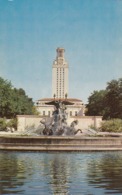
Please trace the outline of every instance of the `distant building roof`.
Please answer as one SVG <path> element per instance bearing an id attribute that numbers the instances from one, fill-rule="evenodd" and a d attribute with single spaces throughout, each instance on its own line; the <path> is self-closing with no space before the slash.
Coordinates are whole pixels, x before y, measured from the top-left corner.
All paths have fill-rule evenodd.
<path id="1" fill-rule="evenodd" d="M 72 102 L 82 102 L 82 100 L 74 98 L 43 98 L 36 101 L 50 101 L 57 100 L 55 101 L 61 100 L 62 101 L 66 100 Z"/>

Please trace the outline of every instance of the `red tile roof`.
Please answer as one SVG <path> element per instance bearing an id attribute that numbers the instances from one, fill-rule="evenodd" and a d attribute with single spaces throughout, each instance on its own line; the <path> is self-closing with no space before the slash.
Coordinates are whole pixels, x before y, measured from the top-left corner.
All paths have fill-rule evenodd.
<path id="1" fill-rule="evenodd" d="M 74 98 L 66 98 L 68 99 L 62 98 L 54 98 L 56 99 L 52 98 L 43 98 L 36 101 L 50 101 L 57 100 L 55 101 L 62 100 L 60 101 L 66 100 L 72 102 L 82 102 L 82 100 Z"/>

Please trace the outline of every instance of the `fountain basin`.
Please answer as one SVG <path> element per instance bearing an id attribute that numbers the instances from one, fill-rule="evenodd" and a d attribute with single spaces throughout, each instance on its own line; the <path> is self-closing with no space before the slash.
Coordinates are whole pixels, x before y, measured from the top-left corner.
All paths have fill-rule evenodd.
<path id="1" fill-rule="evenodd" d="M 122 150 L 122 137 L 91 137 L 71 136 L 67 136 L 65 137 L 59 136 L 15 136 L 0 136 L 0 150 L 8 150 L 27 151 L 97 151 Z"/>

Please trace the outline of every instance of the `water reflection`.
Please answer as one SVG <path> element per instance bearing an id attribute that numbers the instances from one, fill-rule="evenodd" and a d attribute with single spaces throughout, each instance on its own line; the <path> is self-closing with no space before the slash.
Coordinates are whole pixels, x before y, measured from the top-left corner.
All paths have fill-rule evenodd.
<path id="1" fill-rule="evenodd" d="M 63 195 L 73 195 L 78 194 L 89 195 L 118 194 L 122 194 L 122 187 L 121 183 L 122 179 L 122 152 L 112 152 L 90 153 L 33 153 L 25 152 L 27 153 L 17 152 L 0 152 L 0 194 L 13 194 L 36 195 L 40 194 L 45 195 L 51 194 L 56 195 L 58 194 Z"/>
<path id="2" fill-rule="evenodd" d="M 12 189 L 11 192 L 12 193 L 21 192 L 18 187 L 24 184 L 24 167 L 21 163 L 20 165 L 19 162 L 16 156 L 12 154 L 10 159 L 9 153 L 0 153 L 0 194 L 8 193 L 8 190 L 6 189 Z M 16 190 L 13 189 L 17 188 L 16 189 Z"/>
<path id="3" fill-rule="evenodd" d="M 110 153 L 105 153 L 104 156 L 103 154 L 99 160 L 98 157 L 93 159 L 88 162 L 88 173 L 87 175 L 89 184 L 93 185 L 95 187 L 104 188 L 109 191 L 107 192 L 109 193 L 113 192 L 112 191 L 117 193 L 118 192 L 122 194 L 122 156 L 120 153 L 114 152 L 115 153 L 108 152 Z"/>
<path id="4" fill-rule="evenodd" d="M 67 160 L 63 155 L 63 157 L 59 155 L 60 156 L 56 155 L 58 156 L 54 156 L 54 157 L 50 162 L 50 167 L 49 174 L 51 178 L 49 184 L 51 184 L 53 193 L 56 194 L 59 192 L 62 192 L 64 194 L 68 194 L 68 180 L 69 172 L 69 168 Z"/>

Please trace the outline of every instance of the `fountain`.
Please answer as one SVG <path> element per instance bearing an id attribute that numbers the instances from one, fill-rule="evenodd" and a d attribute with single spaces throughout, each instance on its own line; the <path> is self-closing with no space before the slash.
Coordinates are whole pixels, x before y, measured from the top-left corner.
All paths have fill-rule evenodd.
<path id="1" fill-rule="evenodd" d="M 76 125 L 78 124 L 78 120 L 74 120 L 69 126 L 67 123 L 67 118 L 68 118 L 66 110 L 68 108 L 65 106 L 69 105 L 73 105 L 73 103 L 66 100 L 54 100 L 45 104 L 50 105 L 54 105 L 54 110 L 52 118 L 48 119 L 49 120 L 44 119 L 40 121 L 44 126 L 43 130 L 42 131 L 43 135 L 48 135 L 65 136 L 74 135 L 78 132 L 82 130 L 78 129 L 76 129 Z"/>
<path id="2" fill-rule="evenodd" d="M 107 137 L 96 137 L 96 135 L 100 135 L 90 130 L 85 130 L 86 132 L 84 133 L 84 129 L 81 130 L 77 128 L 78 121 L 76 120 L 72 121 L 71 124 L 68 124 L 67 119 L 67 114 L 66 110 L 68 105 L 74 104 L 66 100 L 63 101 L 61 100 L 56 101 L 55 99 L 51 102 L 46 103 L 49 105 L 54 105 L 54 111 L 52 117 L 47 117 L 39 122 L 41 123 L 37 129 L 33 125 L 31 128 L 29 127 L 22 133 L 15 136 L 1 136 L 0 139 L 0 150 L 14 150 L 21 151 L 19 150 L 26 151 L 91 151 L 118 150 L 122 150 L 122 138 L 120 137 L 113 137 L 115 138 Z"/>

